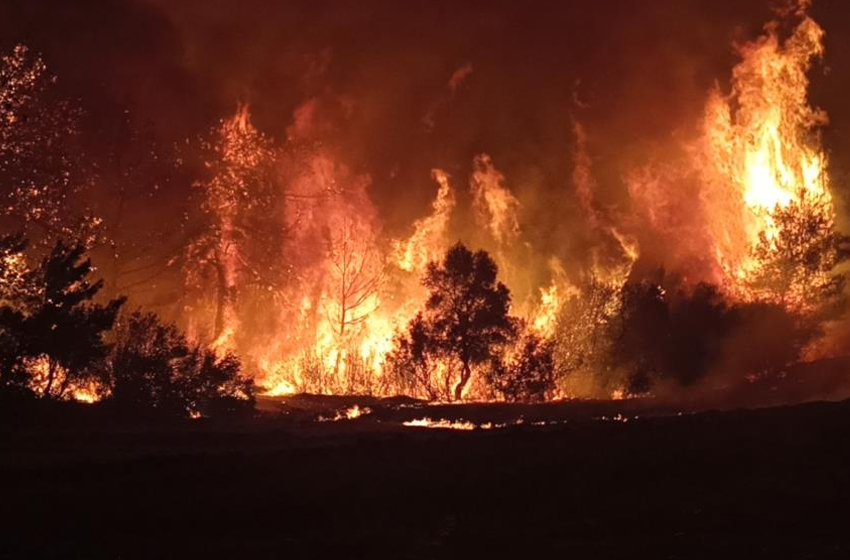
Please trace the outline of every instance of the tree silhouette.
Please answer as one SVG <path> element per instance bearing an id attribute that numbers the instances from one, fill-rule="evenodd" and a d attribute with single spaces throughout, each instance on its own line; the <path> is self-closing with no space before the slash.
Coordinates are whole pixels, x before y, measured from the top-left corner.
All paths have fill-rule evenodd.
<path id="1" fill-rule="evenodd" d="M 161 323 L 156 315 L 136 312 L 121 320 L 116 330 L 115 348 L 109 360 L 112 388 L 112 401 L 124 411 L 149 411 L 176 417 L 189 415 L 217 416 L 250 410 L 253 406 L 253 382 L 241 375 L 240 361 L 230 354 L 220 358 L 210 351 L 199 347 L 190 347 L 185 338 L 174 325 Z"/>
<path id="2" fill-rule="evenodd" d="M 90 282 L 89 277 L 92 271 L 91 261 L 83 258 L 85 251 L 81 245 L 69 246 L 59 240 L 34 274 L 36 292 L 31 300 L 24 326 L 24 354 L 35 360 L 44 360 L 46 368 L 38 372 L 44 376 L 41 395 L 61 399 L 72 384 L 86 381 L 97 373 L 96 363 L 105 358 L 109 351 L 109 346 L 104 340 L 104 334 L 111 329 L 124 298 L 113 299 L 102 306 L 91 302 L 102 287 L 103 281 Z"/>
<path id="3" fill-rule="evenodd" d="M 155 315 L 136 312 L 120 320 L 116 329 L 114 349 L 109 361 L 112 380 L 112 399 L 123 408 L 131 410 L 149 408 L 176 414 L 185 414 L 187 397 L 184 389 L 174 375 L 175 363 L 188 355 L 189 350 L 184 338 L 174 325 L 161 324 Z"/>
<path id="4" fill-rule="evenodd" d="M 506 286 L 497 280 L 497 266 L 485 251 L 472 252 L 460 242 L 449 249 L 442 261 L 429 263 L 423 282 L 429 292 L 424 311 L 412 321 L 408 328 L 408 342 L 401 346 L 419 365 L 441 359 L 445 364 L 458 363 L 460 371 L 459 378 L 452 391 L 452 398 L 459 400 L 471 377 L 473 367 L 490 361 L 516 336 L 516 321 L 509 316 L 510 294 Z"/>
<path id="5" fill-rule="evenodd" d="M 19 390 L 26 389 L 27 377 L 23 367 L 23 350 L 25 315 L 25 305 L 29 292 L 29 273 L 24 254 L 27 244 L 22 234 L 15 234 L 0 237 L 0 392 L 13 388 Z"/>
<path id="6" fill-rule="evenodd" d="M 409 323 L 406 331 L 397 335 L 394 341 L 394 349 L 386 357 L 384 369 L 397 383 L 400 392 L 412 395 L 423 395 L 432 401 L 442 397 L 448 399 L 452 397 L 451 377 L 452 365 L 440 360 L 431 350 L 429 328 L 422 313 L 418 313 Z"/>
<path id="7" fill-rule="evenodd" d="M 545 340 L 533 333 L 526 331 L 519 339 L 513 352 L 506 360 L 496 359 L 488 376 L 492 387 L 507 401 L 534 402 L 543 402 L 555 389 L 555 369 L 552 342 Z"/>
<path id="8" fill-rule="evenodd" d="M 241 375 L 241 363 L 235 355 L 230 353 L 220 357 L 213 352 L 196 346 L 180 364 L 179 372 L 182 378 L 186 380 L 190 390 L 187 410 L 190 414 L 208 417 L 219 417 L 250 412 L 254 407 L 253 380 Z"/>
<path id="9" fill-rule="evenodd" d="M 670 347 L 668 355 L 665 376 L 675 380 L 684 386 L 692 385 L 706 375 L 717 364 L 721 357 L 724 343 L 736 321 L 736 314 L 733 308 L 725 299 L 717 287 L 711 284 L 701 283 L 694 288 L 692 292 L 680 295 L 670 306 Z"/>
<path id="10" fill-rule="evenodd" d="M 654 282 L 642 281 L 631 283 L 626 283 L 621 290 L 621 301 L 617 318 L 611 352 L 611 359 L 614 367 L 622 369 L 625 374 L 625 387 L 628 392 L 634 394 L 646 392 L 650 387 L 653 379 L 664 374 L 671 331 L 670 327 L 669 308 L 664 289 Z"/>

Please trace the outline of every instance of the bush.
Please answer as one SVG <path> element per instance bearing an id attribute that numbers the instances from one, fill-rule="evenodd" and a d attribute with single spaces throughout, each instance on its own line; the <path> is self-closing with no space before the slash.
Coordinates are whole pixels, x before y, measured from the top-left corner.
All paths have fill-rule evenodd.
<path id="1" fill-rule="evenodd" d="M 552 343 L 530 332 L 526 332 L 519 340 L 513 353 L 505 360 L 496 360 L 488 376 L 492 388 L 506 400 L 514 402 L 543 402 L 553 394 L 555 387 L 555 370 Z"/>
<path id="2" fill-rule="evenodd" d="M 161 323 L 156 315 L 136 312 L 121 321 L 117 330 L 115 348 L 109 363 L 112 382 L 112 399 L 115 404 L 129 410 L 153 409 L 167 415 L 182 416 L 190 415 L 214 416 L 247 412 L 254 407 L 253 382 L 241 375 L 241 364 L 234 355 L 219 357 L 209 350 L 189 346 L 183 335 L 172 325 Z"/>
<path id="3" fill-rule="evenodd" d="M 450 248 L 440 262 L 430 262 L 422 282 L 429 292 L 424 308 L 408 325 L 407 332 L 398 337 L 396 351 L 388 359 L 390 371 L 400 375 L 402 384 L 412 382 L 430 394 L 439 393 L 453 400 L 460 400 L 471 379 L 473 369 L 486 365 L 516 338 L 516 319 L 510 315 L 510 293 L 506 286 L 497 280 L 498 268 L 490 256 L 484 251 L 472 252 L 459 242 Z M 454 386 L 448 390 L 443 386 L 450 383 Z M 435 372 L 441 380 L 433 379 Z"/>

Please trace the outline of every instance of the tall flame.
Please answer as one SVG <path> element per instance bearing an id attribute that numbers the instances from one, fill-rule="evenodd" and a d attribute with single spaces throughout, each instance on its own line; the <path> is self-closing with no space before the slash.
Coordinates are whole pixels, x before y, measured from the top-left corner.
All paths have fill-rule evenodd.
<path id="1" fill-rule="evenodd" d="M 579 210 L 585 214 L 589 246 L 582 268 L 567 273 L 557 257 L 548 255 L 549 281 L 537 283 L 522 259 L 535 253 L 521 228 L 521 203 L 488 155 L 475 156 L 469 176 L 470 209 L 477 229 L 472 235 L 490 250 L 515 297 L 514 313 L 522 316 L 537 335 L 552 338 L 565 311 L 571 309 L 590 327 L 618 313 L 619 294 L 641 256 L 651 263 L 661 252 L 690 281 L 719 281 L 735 297 L 755 298 L 749 287 L 761 264 L 754 250 L 764 244 L 778 252 L 779 211 L 812 201 L 831 219 L 834 213 L 826 171 L 826 160 L 817 133 L 827 116 L 808 105 L 808 70 L 823 51 L 823 30 L 800 10 L 798 24 L 784 40 L 778 24 L 767 25 L 764 36 L 742 47 L 728 93 L 716 87 L 709 96 L 699 135 L 677 159 L 637 170 L 627 178 L 632 205 L 629 217 L 596 199 L 596 184 L 584 125 L 574 120 L 573 181 Z M 270 152 L 252 125 L 247 108 L 242 108 L 232 119 L 222 122 L 219 175 L 205 186 L 206 205 L 217 221 L 212 252 L 219 276 L 219 299 L 213 347 L 221 352 L 236 349 L 258 373 L 257 382 L 273 395 L 301 391 L 329 393 L 360 392 L 387 394 L 399 391 L 381 371 L 395 334 L 406 326 L 428 297 L 420 281 L 427 265 L 444 255 L 457 203 L 450 174 L 438 169 L 431 171 L 438 188 L 429 214 L 414 221 L 410 236 L 391 240 L 383 236 L 377 210 L 369 198 L 370 176 L 351 173 L 334 150 L 322 144 Z M 244 212 L 272 212 L 287 235 L 279 256 L 281 276 L 253 306 L 237 304 L 251 257 L 242 252 Z M 242 171 L 262 167 L 266 158 L 275 171 L 281 203 L 257 209 Z M 290 142 L 307 135 L 317 108 L 315 102 L 298 113 Z M 431 386 L 450 386 L 453 364 L 440 363 L 429 372 Z M 474 381 L 465 386 L 466 398 L 486 396 Z M 689 269 L 682 263 L 698 262 Z"/>
<path id="2" fill-rule="evenodd" d="M 769 24 L 763 37 L 740 48 L 741 62 L 733 69 L 731 93 L 724 95 L 718 88 L 712 92 L 706 108 L 701 169 L 705 187 L 703 197 L 707 212 L 706 225 L 710 230 L 718 263 L 734 284 L 743 283 L 757 265 L 750 254 L 762 235 L 768 240 L 776 239 L 777 229 L 773 215 L 776 209 L 813 200 L 823 203 L 831 215 L 833 211 L 826 169 L 826 158 L 818 139 L 817 128 L 828 121 L 824 112 L 812 108 L 807 101 L 808 71 L 813 61 L 823 54 L 823 31 L 809 16 L 805 16 L 788 39 L 781 41 L 777 23 Z"/>
<path id="3" fill-rule="evenodd" d="M 452 211 L 456 203 L 450 183 L 450 176 L 445 172 L 439 169 L 433 169 L 432 176 L 439 186 L 436 197 L 432 204 L 432 213 L 426 217 L 415 221 L 413 225 L 414 232 L 408 239 L 394 241 L 396 265 L 401 269 L 408 272 L 422 272 L 429 261 L 438 259 L 446 244 L 445 237 Z"/>
<path id="4" fill-rule="evenodd" d="M 520 203 L 504 184 L 505 177 L 495 168 L 489 155 L 482 154 L 475 157 L 473 164 L 474 168 L 470 181 L 470 188 L 477 220 L 480 226 L 487 230 L 500 247 L 516 239 L 520 232 L 520 227 L 518 214 Z"/>

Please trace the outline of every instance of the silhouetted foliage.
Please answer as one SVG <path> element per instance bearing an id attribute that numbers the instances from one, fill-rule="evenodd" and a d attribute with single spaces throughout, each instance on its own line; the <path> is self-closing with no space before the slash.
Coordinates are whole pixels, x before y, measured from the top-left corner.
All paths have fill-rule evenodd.
<path id="1" fill-rule="evenodd" d="M 472 374 L 473 367 L 491 362 L 504 346 L 512 341 L 517 331 L 516 320 L 509 316 L 510 294 L 506 286 L 497 280 L 497 266 L 485 251 L 472 252 L 459 242 L 449 249 L 442 261 L 430 263 L 422 283 L 430 291 L 425 308 L 408 326 L 408 332 L 397 341 L 397 350 L 389 360 L 410 369 L 404 374 L 424 388 L 429 394 L 435 391 L 430 373 L 440 363 L 450 372 L 457 363 L 460 377 L 452 389 L 445 391 L 447 397 L 459 400 Z M 447 385 L 452 376 L 445 374 L 444 379 Z"/>
<path id="2" fill-rule="evenodd" d="M 112 383 L 112 399 L 123 407 L 132 409 L 153 408 L 172 413 L 185 414 L 187 397 L 179 379 L 175 378 L 175 366 L 178 361 L 186 357 L 189 351 L 185 339 L 175 326 L 162 324 L 155 315 L 137 312 L 121 319 L 116 329 L 114 350 L 110 360 Z"/>
<path id="3" fill-rule="evenodd" d="M 91 262 L 83 257 L 85 252 L 83 246 L 68 246 L 59 240 L 38 268 L 30 271 L 24 258 L 25 240 L 19 235 L 4 237 L 0 242 L 0 335 L 0 390 L 14 387 L 18 390 L 28 389 L 48 398 L 63 398 L 71 387 L 98 379 L 100 370 L 96 366 L 110 351 L 103 335 L 111 328 L 124 299 L 111 300 L 104 305 L 93 303 L 93 299 L 102 287 L 102 282 L 89 280 L 92 269 Z"/>
<path id="4" fill-rule="evenodd" d="M 36 269 L 29 269 L 25 257 L 26 242 L 21 235 L 0 237 L 0 394 L 9 395 L 35 394 L 52 399 L 62 399 L 81 388 L 108 398 L 120 409 L 130 411 L 146 410 L 167 415 L 185 416 L 189 414 L 211 416 L 247 411 L 253 409 L 253 383 L 241 375 L 239 360 L 230 355 L 219 357 L 204 348 L 190 346 L 175 326 L 162 324 L 154 314 L 133 313 L 112 330 L 124 299 L 114 299 L 102 304 L 92 302 L 102 287 L 102 281 L 91 281 L 92 267 L 82 246 L 69 246 L 60 241 Z"/>
<path id="5" fill-rule="evenodd" d="M 780 304 L 767 302 L 756 302 L 732 307 L 732 326 L 723 344 L 722 356 L 719 361 L 717 369 L 722 379 L 728 378 L 739 379 L 744 376 L 755 378 L 781 375 L 784 369 L 799 360 L 802 349 L 818 332 L 817 324 L 804 316 L 790 311 Z"/>
<path id="6" fill-rule="evenodd" d="M 27 385 L 27 377 L 23 365 L 24 354 L 23 350 L 25 317 L 24 313 L 28 284 L 28 271 L 23 258 L 27 243 L 21 234 L 14 234 L 0 237 L 0 393 L 14 389 L 18 391 L 25 389 Z"/>
<path id="7" fill-rule="evenodd" d="M 514 350 L 507 359 L 495 361 L 488 377 L 492 388 L 508 401 L 531 402 L 543 402 L 553 393 L 555 386 L 555 370 L 552 343 L 526 331 L 519 339 Z"/>
<path id="8" fill-rule="evenodd" d="M 182 377 L 187 380 L 189 389 L 188 410 L 192 413 L 205 417 L 218 417 L 248 413 L 254 409 L 253 380 L 241 375 L 241 363 L 235 355 L 229 353 L 222 357 L 209 350 L 195 347 L 182 362 L 179 370 Z"/>
<path id="9" fill-rule="evenodd" d="M 429 330 L 422 313 L 418 313 L 408 325 L 406 332 L 398 334 L 395 339 L 393 351 L 387 355 L 383 369 L 395 379 L 401 391 L 413 395 L 422 394 L 433 400 L 443 397 L 449 399 L 452 395 L 451 379 L 454 366 L 430 351 Z"/>
<path id="10" fill-rule="evenodd" d="M 89 277 L 92 271 L 91 261 L 83 258 L 86 250 L 81 246 L 69 246 L 59 241 L 35 273 L 37 292 L 30 305 L 24 328 L 24 346 L 26 357 L 46 360 L 46 377 L 38 391 L 46 397 L 61 398 L 72 384 L 85 382 L 98 375 L 98 368 L 92 367 L 106 357 L 110 349 L 103 336 L 111 329 L 124 299 L 115 299 L 102 306 L 91 301 L 102 287 L 102 281 L 90 282 Z"/>
<path id="11" fill-rule="evenodd" d="M 105 339 L 124 300 L 119 298 L 102 305 L 92 302 L 102 287 L 102 281 L 91 281 L 92 267 L 82 246 L 71 246 L 59 241 L 38 267 L 31 271 L 25 257 L 26 241 L 20 234 L 0 238 L 0 369 L 0 390 L 33 391 L 41 396 L 57 399 L 65 397 L 71 388 L 95 382 L 102 386 L 106 384 L 99 364 L 111 350 Z"/>
<path id="12" fill-rule="evenodd" d="M 624 368 L 626 373 L 626 387 L 629 393 L 636 394 L 645 392 L 650 388 L 652 379 L 664 375 L 665 367 L 666 353 L 670 347 L 671 329 L 668 305 L 663 288 L 652 282 L 643 281 L 635 283 L 627 283 L 620 293 L 621 301 L 610 359 L 615 367 Z"/>
<path id="13" fill-rule="evenodd" d="M 115 349 L 109 361 L 112 383 L 112 401 L 123 410 L 156 411 L 165 415 L 178 416 L 194 415 L 217 416 L 249 411 L 253 408 L 253 382 L 241 375 L 241 365 L 236 357 L 229 355 L 219 358 L 213 352 L 197 347 L 190 347 L 185 338 L 174 325 L 161 323 L 156 315 L 135 312 L 121 321 L 116 331 Z"/>
<path id="14" fill-rule="evenodd" d="M 715 285 L 701 284 L 690 290 L 679 290 L 673 298 L 658 284 L 645 281 L 637 283 L 628 283 L 623 287 L 617 320 L 612 325 L 612 351 L 609 358 L 611 366 L 620 372 L 623 388 L 630 394 L 645 393 L 659 382 L 672 382 L 680 386 L 693 385 L 712 373 L 725 383 L 779 374 L 788 366 L 800 359 L 801 351 L 816 333 L 815 322 L 779 303 L 764 301 L 748 303 L 729 303 Z"/>
<path id="15" fill-rule="evenodd" d="M 0 311 L 0 393 L 11 391 L 20 392 L 27 389 L 28 379 L 23 363 L 23 344 L 24 316 L 13 308 L 8 306 L 1 306 Z"/>
<path id="16" fill-rule="evenodd" d="M 703 283 L 697 286 L 691 294 L 683 294 L 670 307 L 670 348 L 667 360 L 665 376 L 673 378 L 681 384 L 686 386 L 694 383 L 709 373 L 710 368 L 716 365 L 721 357 L 724 343 L 735 323 L 735 315 L 716 286 Z"/>

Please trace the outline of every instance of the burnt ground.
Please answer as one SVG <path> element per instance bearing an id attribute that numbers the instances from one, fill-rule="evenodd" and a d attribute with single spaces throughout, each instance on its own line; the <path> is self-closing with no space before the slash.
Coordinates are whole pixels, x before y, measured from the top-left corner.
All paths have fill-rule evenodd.
<path id="1" fill-rule="evenodd" d="M 0 437 L 0 558 L 486 558 L 490 557 L 655 558 L 849 558 L 850 550 L 850 402 L 818 403 L 766 409 L 634 417 L 636 407 L 649 414 L 646 402 L 574 403 L 521 407 L 481 405 L 431 407 L 407 401 L 371 402 L 372 413 L 351 421 L 315 422 L 330 409 L 345 409 L 358 399 L 304 398 L 263 402 L 263 418 L 218 426 L 205 421 L 144 427 L 96 421 L 8 427 Z M 534 426 L 530 422 L 501 429 L 462 431 L 404 427 L 399 422 L 407 417 L 490 416 L 500 420 L 537 415 L 559 419 L 557 424 Z"/>

